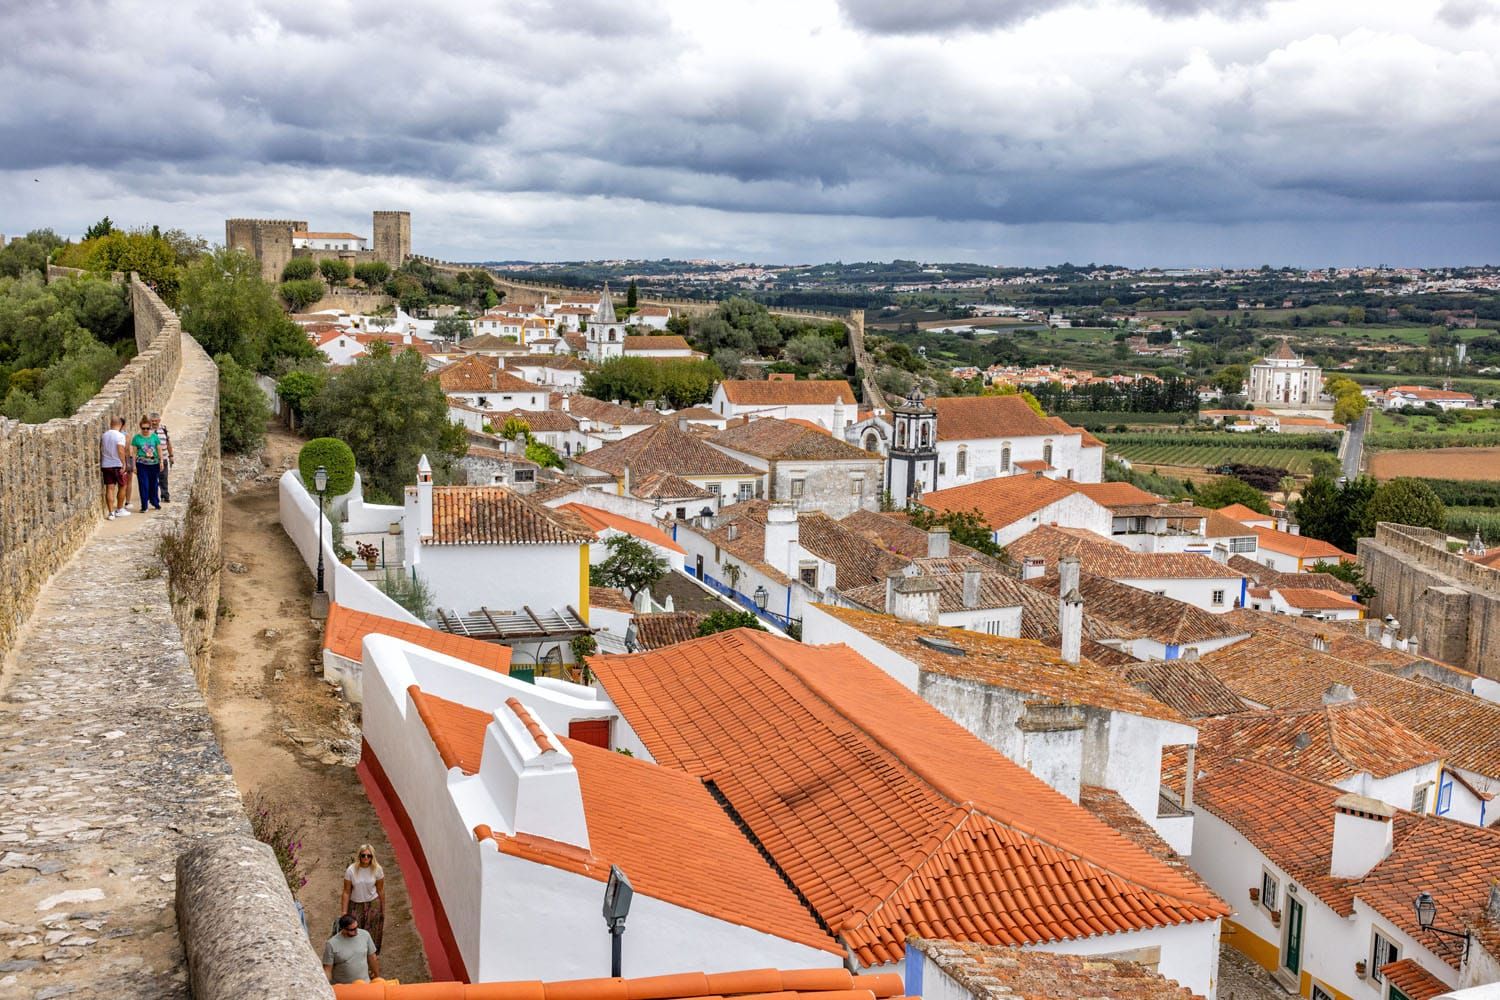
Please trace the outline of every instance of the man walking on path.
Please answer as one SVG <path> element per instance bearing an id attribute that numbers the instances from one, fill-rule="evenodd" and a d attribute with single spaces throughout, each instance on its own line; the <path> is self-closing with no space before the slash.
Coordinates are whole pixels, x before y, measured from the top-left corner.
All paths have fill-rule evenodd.
<path id="1" fill-rule="evenodd" d="M 169 472 L 171 467 L 175 462 L 175 456 L 168 430 L 161 422 L 160 413 L 152 412 L 150 418 L 153 431 L 160 440 L 159 493 L 161 501 L 167 503 L 171 502 L 169 487 Z"/>
<path id="2" fill-rule="evenodd" d="M 338 918 L 338 931 L 326 942 L 322 956 L 322 964 L 331 984 L 346 984 L 361 981 L 370 981 L 380 976 L 379 961 L 373 940 L 369 934 L 358 926 L 358 922 L 352 915 L 346 914 Z"/>
<path id="3" fill-rule="evenodd" d="M 126 508 L 127 498 L 125 493 L 126 477 L 126 466 L 128 459 L 126 440 L 122 430 L 125 420 L 121 417 L 110 417 L 109 429 L 104 432 L 101 441 L 101 468 L 104 501 L 108 520 L 128 515 Z"/>

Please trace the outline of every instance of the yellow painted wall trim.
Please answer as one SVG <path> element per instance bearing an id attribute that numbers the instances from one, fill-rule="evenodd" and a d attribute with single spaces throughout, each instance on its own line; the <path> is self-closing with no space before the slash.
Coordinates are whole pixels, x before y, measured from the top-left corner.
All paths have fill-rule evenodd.
<path id="1" fill-rule="evenodd" d="M 585 543 L 579 546 L 580 565 L 579 600 L 577 609 L 582 619 L 586 624 L 590 624 L 589 583 L 590 555 L 589 544 Z"/>

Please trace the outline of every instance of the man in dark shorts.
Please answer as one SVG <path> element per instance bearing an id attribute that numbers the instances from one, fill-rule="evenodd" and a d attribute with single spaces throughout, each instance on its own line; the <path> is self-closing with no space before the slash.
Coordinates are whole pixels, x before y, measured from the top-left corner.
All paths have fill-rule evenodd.
<path id="1" fill-rule="evenodd" d="M 128 500 L 125 491 L 127 480 L 126 466 L 128 451 L 123 431 L 124 419 L 120 417 L 111 417 L 109 428 L 102 436 L 100 465 L 104 499 L 108 521 L 128 514 L 126 507 Z"/>

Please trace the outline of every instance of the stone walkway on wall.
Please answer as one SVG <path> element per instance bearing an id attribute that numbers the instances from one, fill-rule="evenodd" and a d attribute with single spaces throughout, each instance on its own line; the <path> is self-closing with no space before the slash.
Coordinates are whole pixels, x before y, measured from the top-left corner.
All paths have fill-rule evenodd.
<path id="1" fill-rule="evenodd" d="M 173 908 L 175 857 L 199 838 L 249 832 L 232 777 L 220 750 L 169 607 L 165 575 L 156 554 L 158 535 L 181 522 L 188 499 L 181 486 L 163 511 L 104 522 L 76 556 L 49 581 L 0 682 L 0 998 L 171 998 L 188 996 Z M 182 373 L 164 415 L 179 457 L 196 456 L 212 415 L 212 362 L 185 337 Z M 186 460 L 172 471 L 173 483 L 190 484 L 194 469 Z"/>

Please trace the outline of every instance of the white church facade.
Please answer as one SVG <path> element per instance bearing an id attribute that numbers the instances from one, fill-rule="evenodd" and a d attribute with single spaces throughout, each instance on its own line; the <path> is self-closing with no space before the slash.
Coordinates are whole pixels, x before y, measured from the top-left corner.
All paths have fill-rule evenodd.
<path id="1" fill-rule="evenodd" d="M 1249 377 L 1245 385 L 1245 394 L 1250 406 L 1283 409 L 1327 408 L 1328 404 L 1322 401 L 1323 377 L 1321 368 L 1306 361 L 1292 351 L 1284 338 L 1269 355 L 1251 366 Z"/>

